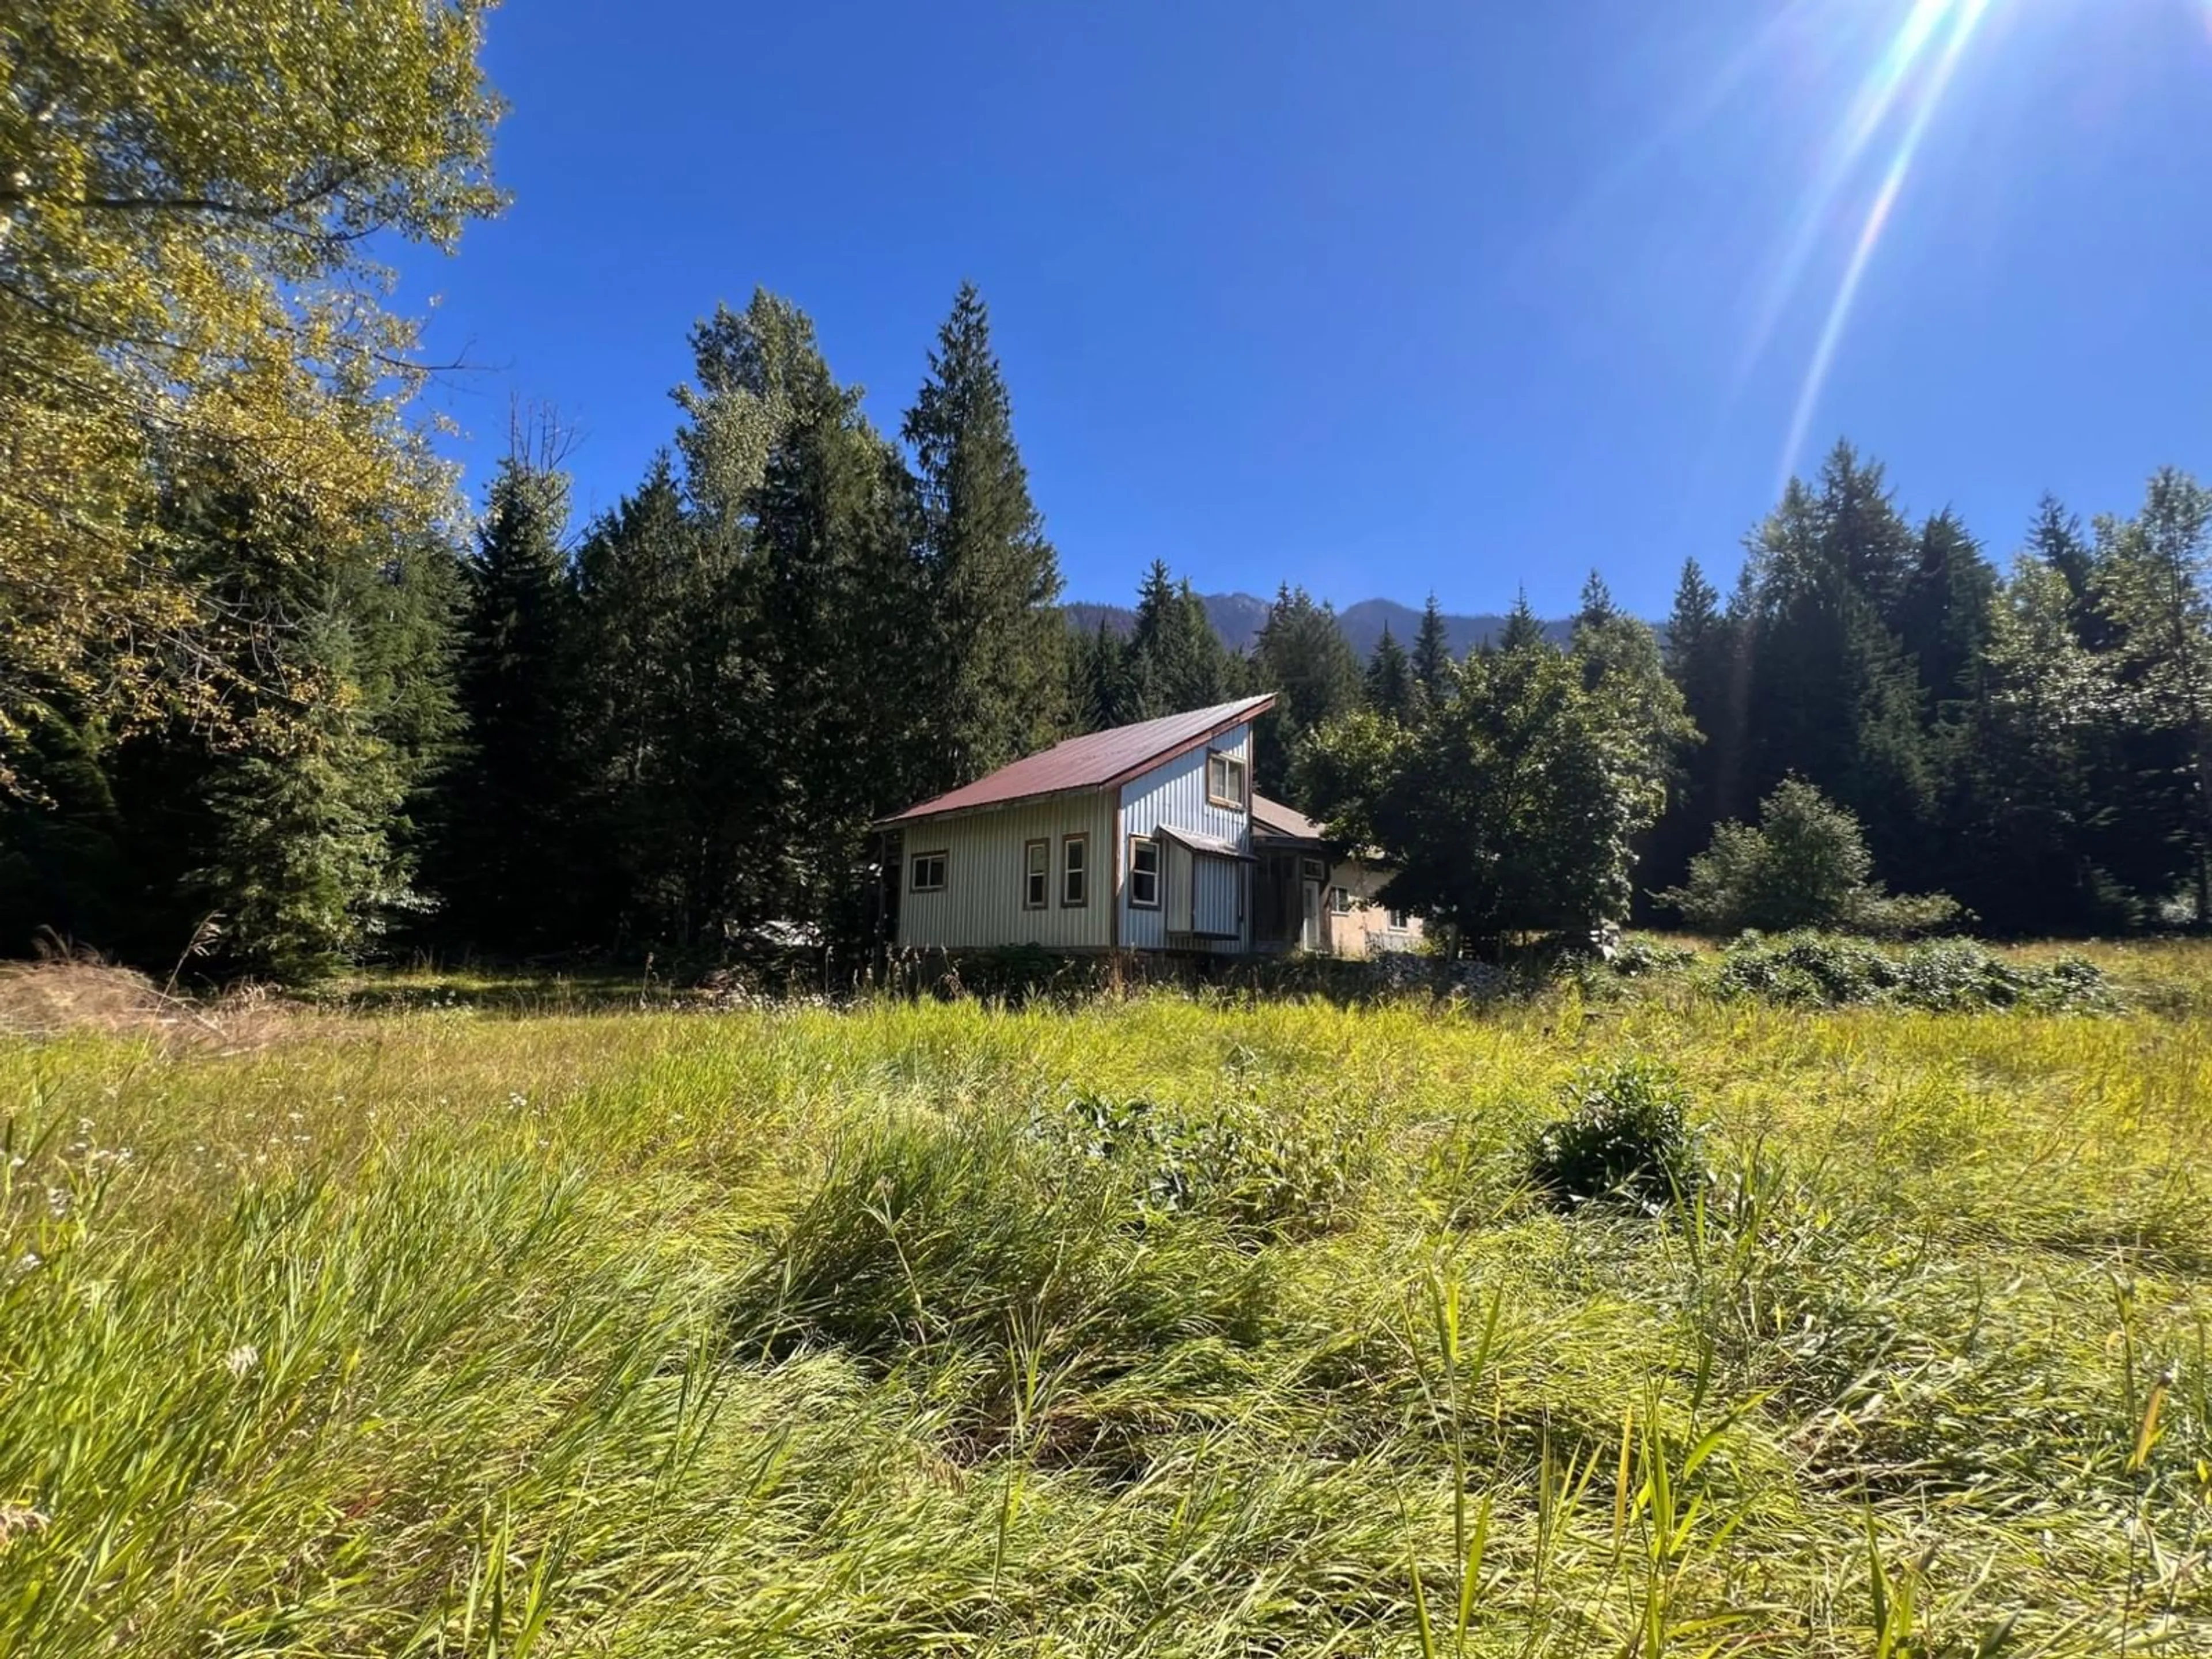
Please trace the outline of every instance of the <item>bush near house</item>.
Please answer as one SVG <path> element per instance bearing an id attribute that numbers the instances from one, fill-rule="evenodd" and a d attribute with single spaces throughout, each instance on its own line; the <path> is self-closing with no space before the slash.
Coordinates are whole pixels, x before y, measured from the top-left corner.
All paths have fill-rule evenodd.
<path id="1" fill-rule="evenodd" d="M 1758 827 L 1725 822 L 1716 829 L 1710 848 L 1692 860 L 1686 884 L 1653 896 L 1676 910 L 1691 928 L 1711 934 L 1821 928 L 1897 939 L 1949 931 L 1972 920 L 1956 902 L 1943 894 L 1891 895 L 1872 880 L 1873 861 L 1856 817 L 1802 779 L 1785 780 L 1762 804 Z"/>

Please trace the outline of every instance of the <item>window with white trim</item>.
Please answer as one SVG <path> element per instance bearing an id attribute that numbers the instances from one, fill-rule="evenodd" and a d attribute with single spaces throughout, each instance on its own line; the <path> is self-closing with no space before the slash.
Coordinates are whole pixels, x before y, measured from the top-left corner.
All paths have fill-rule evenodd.
<path id="1" fill-rule="evenodd" d="M 921 893 L 945 890 L 947 880 L 948 854 L 945 850 L 916 854 L 912 860 L 909 892 Z"/>
<path id="2" fill-rule="evenodd" d="M 1403 933 L 1410 930 L 1410 912 L 1405 909 L 1392 909 L 1388 914 L 1388 928 L 1389 932 Z"/>
<path id="3" fill-rule="evenodd" d="M 1150 837 L 1131 836 L 1129 845 L 1129 868 L 1128 884 L 1129 903 L 1135 908 L 1158 908 L 1160 904 L 1160 842 Z"/>
<path id="4" fill-rule="evenodd" d="M 1079 908 L 1087 905 L 1088 835 L 1072 835 L 1064 837 L 1062 843 L 1062 890 L 1060 902 L 1063 908 Z"/>
<path id="5" fill-rule="evenodd" d="M 1339 885 L 1331 889 L 1331 908 L 1334 913 L 1340 915 L 1350 914 L 1353 907 L 1352 897 L 1349 887 Z"/>
<path id="6" fill-rule="evenodd" d="M 1246 806 L 1246 770 L 1243 760 L 1232 754 L 1211 750 L 1208 757 L 1207 786 L 1209 803 L 1218 806 L 1241 809 Z"/>
<path id="7" fill-rule="evenodd" d="M 1045 839 L 1034 839 L 1025 842 L 1023 905 L 1024 909 L 1042 909 L 1048 907 L 1049 894 L 1049 841 Z"/>

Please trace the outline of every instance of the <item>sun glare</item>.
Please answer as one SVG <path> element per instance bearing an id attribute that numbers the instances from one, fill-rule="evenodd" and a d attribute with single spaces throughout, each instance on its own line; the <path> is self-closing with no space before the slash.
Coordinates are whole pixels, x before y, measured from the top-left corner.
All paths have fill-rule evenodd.
<path id="1" fill-rule="evenodd" d="M 1784 483 L 1794 472 L 1863 278 L 1910 176 L 1916 156 L 1962 58 L 1995 0 L 1917 0 L 1862 90 L 1814 190 L 1800 209 L 1789 249 L 1763 309 L 1753 350 L 1759 350 L 1794 290 L 1833 203 L 1869 146 L 1889 128 L 1899 132 L 1828 310 L 1796 404 L 1780 469 Z"/>

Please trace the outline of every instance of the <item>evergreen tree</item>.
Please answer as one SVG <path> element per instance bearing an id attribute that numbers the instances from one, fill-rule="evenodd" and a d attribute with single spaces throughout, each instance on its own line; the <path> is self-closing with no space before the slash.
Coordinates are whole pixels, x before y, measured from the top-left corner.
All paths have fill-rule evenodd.
<path id="1" fill-rule="evenodd" d="M 906 477 L 899 457 L 859 412 L 860 390 L 837 386 L 817 356 L 808 397 L 793 401 L 791 420 L 766 469 L 758 516 L 763 660 L 769 680 L 765 752 L 788 804 L 772 842 L 754 854 L 775 877 L 760 919 L 829 922 L 834 935 L 857 941 L 865 926 L 856 909 L 872 819 L 907 803 L 921 777 L 915 763 L 916 727 L 902 700 L 880 695 L 884 678 L 911 684 L 931 665 L 914 647 L 927 634 L 921 569 L 912 557 Z M 1057 709 L 1066 672 L 1056 653 L 1064 630 L 1056 616 L 1042 610 L 1024 619 L 1028 633 L 1051 639 L 1056 651 L 1045 653 L 1044 702 Z"/>
<path id="2" fill-rule="evenodd" d="M 1997 584 L 1995 574 L 1974 539 L 1954 514 L 1947 510 L 1928 520 L 1920 534 L 1917 560 L 1905 579 L 1899 609 L 1900 641 L 1916 665 L 1918 682 L 1933 701 L 1936 713 L 1969 702 L 1975 696 L 1977 674 L 1987 647 Z"/>
<path id="3" fill-rule="evenodd" d="M 1839 446 L 1824 468 L 1817 491 L 1794 478 L 1754 541 L 1744 788 L 1760 798 L 1794 771 L 1841 802 L 1865 824 L 1876 858 L 1905 885 L 1922 886 L 1936 813 L 1936 792 L 1923 717 L 1923 696 L 1912 661 L 1893 634 L 1890 620 L 1901 606 L 1912 535 L 1882 483 L 1880 467 L 1861 463 L 1848 446 Z"/>
<path id="4" fill-rule="evenodd" d="M 123 948 L 133 870 L 125 851 L 125 823 L 94 734 L 49 704 L 30 726 L 14 751 L 16 787 L 0 791 L 0 955 L 28 955 L 45 932 L 68 942 L 116 950 Z"/>
<path id="5" fill-rule="evenodd" d="M 187 721 L 132 737 L 102 757 L 124 855 L 120 912 L 103 945 L 136 961 L 169 963 L 209 916 L 220 917 L 219 944 L 207 957 L 217 969 L 303 979 L 372 951 L 396 925 L 424 908 L 411 879 L 425 840 L 419 817 L 458 730 L 452 675 L 458 566 L 442 541 L 393 526 L 369 525 L 348 542 L 327 540 L 307 519 L 223 463 L 180 467 L 173 481 L 164 531 L 198 586 L 222 598 L 227 651 L 258 660 L 228 682 L 245 696 L 222 742 Z M 264 719 L 252 686 L 283 686 L 283 707 Z"/>
<path id="6" fill-rule="evenodd" d="M 1264 793 L 1282 793 L 1290 788 L 1291 762 L 1296 748 L 1308 733 L 1357 707 L 1360 696 L 1360 666 L 1329 605 L 1316 603 L 1303 587 L 1282 586 L 1257 641 L 1254 658 L 1255 674 L 1278 697 L 1276 706 L 1255 727 L 1255 785 Z"/>
<path id="7" fill-rule="evenodd" d="M 2072 632 L 2081 645 L 2093 651 L 2108 650 L 2115 639 L 2115 629 L 2100 610 L 2097 591 L 2095 550 L 2082 533 L 2080 520 L 2051 495 L 2043 496 L 2029 532 L 2024 552 L 2057 574 L 2065 583 L 2068 594 L 2067 615 Z"/>
<path id="8" fill-rule="evenodd" d="M 916 556 L 912 493 L 901 457 L 860 415 L 858 390 L 838 386 L 820 353 L 811 321 L 790 302 L 762 291 L 740 313 L 721 307 L 693 331 L 695 380 L 676 394 L 688 418 L 677 437 L 684 467 L 681 489 L 665 465 L 588 541 L 580 561 L 587 634 L 602 685 L 598 769 L 612 835 L 641 854 L 623 879 L 633 927 L 651 938 L 712 949 L 768 923 L 819 924 L 849 942 L 867 932 L 872 900 L 870 821 L 925 788 L 913 702 L 882 689 L 923 684 L 937 644 Z"/>
<path id="9" fill-rule="evenodd" d="M 359 690 L 359 718 L 381 748 L 398 804 L 386 825 L 392 873 L 411 884 L 447 830 L 441 818 L 453 769 L 465 752 L 466 723 L 458 685 L 466 576 L 459 550 L 443 537 L 417 534 L 401 538 L 381 559 L 349 562 L 341 568 L 338 605 L 348 623 L 353 676 Z M 410 886 L 400 910 L 374 928 L 375 935 L 417 924 L 437 908 L 434 896 L 415 894 Z"/>
<path id="10" fill-rule="evenodd" d="M 1676 744 L 1677 780 L 1665 813 L 1655 831 L 1648 862 L 1654 885 L 1672 885 L 1684 878 L 1691 856 L 1709 842 L 1714 827 L 1729 816 L 1723 805 L 1743 765 L 1746 714 L 1736 626 L 1721 609 L 1719 595 L 1694 559 L 1689 559 L 1681 572 L 1664 635 L 1665 671 L 1681 695 L 1683 713 L 1700 740 Z"/>
<path id="11" fill-rule="evenodd" d="M 211 861 L 195 873 L 194 884 L 209 913 L 219 917 L 229 964 L 289 981 L 314 977 L 358 957 L 381 934 L 394 915 L 416 907 L 406 861 L 396 850 L 392 833 L 407 795 L 407 775 L 391 747 L 370 730 L 363 713 L 349 629 L 343 615 L 327 611 L 302 630 L 301 642 L 331 684 L 276 745 L 260 744 L 221 759 L 210 781 L 209 803 L 216 830 Z"/>
<path id="12" fill-rule="evenodd" d="M 692 931 L 693 906 L 688 879 L 698 869 L 699 800 L 684 787 L 703 755 L 702 726 L 717 711 L 696 692 L 714 685 L 720 664 L 698 644 L 720 632 L 719 610 L 729 594 L 720 586 L 709 537 L 689 518 L 675 471 L 665 453 L 657 456 L 640 488 L 592 526 L 578 552 L 580 666 L 576 679 L 577 738 L 587 754 L 575 831 L 587 854 L 580 860 L 590 936 L 603 943 L 685 939 Z"/>
<path id="13" fill-rule="evenodd" d="M 2083 646 L 2075 630 L 2075 595 L 2063 566 L 2038 550 L 2040 538 L 2033 532 L 1992 611 L 1970 754 L 1975 805 L 1957 836 L 1957 864 L 1964 876 L 1956 890 L 1989 927 L 2009 934 L 2079 932 L 2130 926 L 2141 920 L 2142 902 L 2101 860 L 2111 807 L 2100 795 L 2098 771 L 2120 718 L 2118 690 L 2106 659 Z"/>
<path id="14" fill-rule="evenodd" d="M 501 463 L 490 487 L 469 570 L 459 682 L 471 737 L 446 808 L 450 831 L 439 849 L 438 886 L 454 932 L 465 941 L 492 951 L 540 950 L 570 943 L 573 862 L 569 832 L 576 778 L 570 728 L 574 587 L 562 544 L 568 511 L 568 480 L 542 456 L 533 459 L 520 447 Z"/>
<path id="15" fill-rule="evenodd" d="M 1130 711 L 1147 705 L 1151 697 L 1150 689 L 1133 683 L 1132 655 L 1126 641 L 1117 636 L 1103 617 L 1093 630 L 1071 628 L 1069 645 L 1069 708 L 1073 727 L 1079 732 L 1092 732 L 1128 723 L 1135 717 Z"/>
<path id="16" fill-rule="evenodd" d="M 2101 608 L 2122 632 L 2116 651 L 2120 679 L 2138 726 L 2170 744 L 2166 789 L 2187 825 L 2195 915 L 2199 926 L 2212 924 L 2212 492 L 2176 468 L 2165 468 L 2152 477 L 2143 507 L 2133 519 L 2100 520 L 2098 583 Z"/>
<path id="17" fill-rule="evenodd" d="M 919 727 L 924 774 L 932 787 L 948 787 L 971 780 L 1052 740 L 1063 727 L 1065 629 L 1051 607 L 1061 587 L 1056 557 L 1029 493 L 1026 472 L 1014 442 L 1009 395 L 991 346 L 987 311 L 973 284 L 963 284 L 930 359 L 930 372 L 902 428 L 915 458 L 925 586 L 934 624 L 930 679 L 916 688 L 925 710 Z"/>
<path id="18" fill-rule="evenodd" d="M 1203 604 L 1188 580 L 1174 580 L 1164 562 L 1155 561 L 1141 583 L 1123 678 L 1129 692 L 1125 705 L 1131 720 L 1212 706 L 1225 700 L 1230 654 L 1213 629 Z"/>
<path id="19" fill-rule="evenodd" d="M 1523 589 L 1517 592 L 1515 603 L 1508 615 L 1505 625 L 1494 640 L 1489 642 L 1489 648 L 1505 653 L 1514 653 L 1539 648 L 1551 648 L 1542 624 L 1532 610 Z"/>
<path id="20" fill-rule="evenodd" d="M 1445 621 L 1433 590 L 1427 597 L 1411 657 L 1411 670 L 1423 711 L 1440 704 L 1446 691 L 1448 673 L 1453 661 Z"/>
<path id="21" fill-rule="evenodd" d="M 1411 662 L 1404 648 L 1396 642 L 1387 623 L 1364 671 L 1363 690 L 1367 708 L 1402 723 L 1413 719 L 1418 693 Z"/>

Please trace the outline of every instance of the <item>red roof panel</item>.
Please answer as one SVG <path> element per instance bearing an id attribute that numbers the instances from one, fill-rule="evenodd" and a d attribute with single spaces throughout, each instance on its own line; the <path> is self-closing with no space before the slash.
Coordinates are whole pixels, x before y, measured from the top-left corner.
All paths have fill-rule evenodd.
<path id="1" fill-rule="evenodd" d="M 1139 775 L 1268 709 L 1275 699 L 1271 693 L 1072 738 L 1016 762 L 972 783 L 919 804 L 881 822 L 886 825 L 1002 805 L 1042 796 L 1103 788 Z"/>

